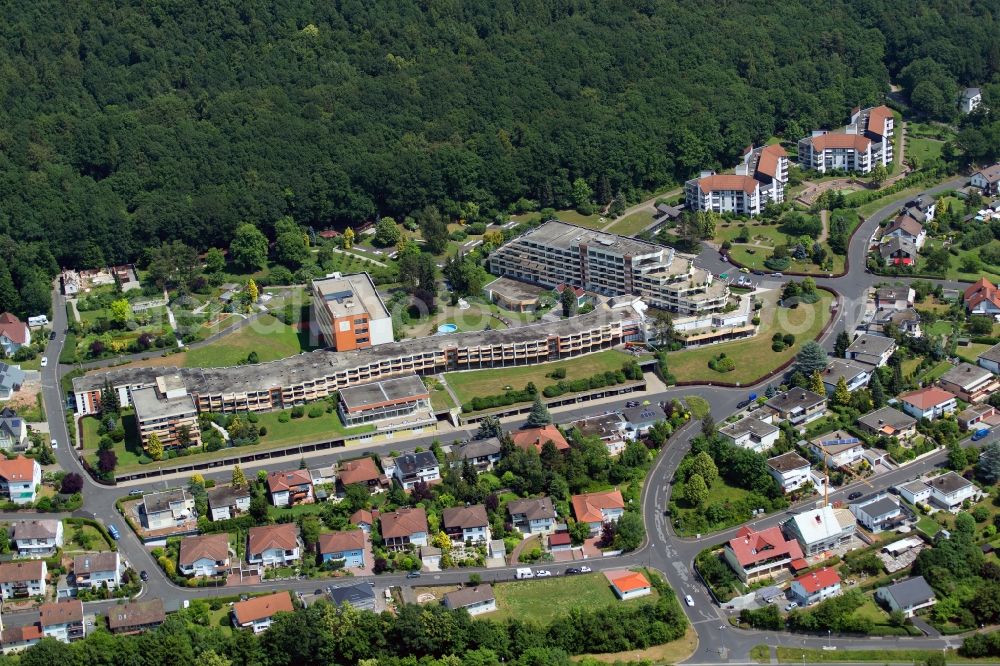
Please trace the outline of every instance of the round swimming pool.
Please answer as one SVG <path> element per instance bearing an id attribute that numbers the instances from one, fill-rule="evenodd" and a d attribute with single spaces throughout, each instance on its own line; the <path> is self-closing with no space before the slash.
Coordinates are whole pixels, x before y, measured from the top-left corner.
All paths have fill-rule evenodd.
<path id="1" fill-rule="evenodd" d="M 438 333 L 444 334 L 448 334 L 453 333 L 457 331 L 457 325 L 453 323 L 447 323 L 441 325 L 437 328 Z"/>

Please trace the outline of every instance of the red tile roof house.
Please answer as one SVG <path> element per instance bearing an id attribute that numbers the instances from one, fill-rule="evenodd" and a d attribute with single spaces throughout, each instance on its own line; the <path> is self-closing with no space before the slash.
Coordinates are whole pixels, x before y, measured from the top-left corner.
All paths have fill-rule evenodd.
<path id="1" fill-rule="evenodd" d="M 41 468 L 35 460 L 19 454 L 15 459 L 0 459 L 0 495 L 17 504 L 27 504 L 33 502 L 36 498 L 36 491 L 41 483 Z"/>
<path id="2" fill-rule="evenodd" d="M 261 633 L 270 627 L 276 614 L 283 612 L 295 612 L 288 591 L 282 591 L 233 603 L 232 618 L 234 626 L 242 628 L 251 628 L 254 633 Z"/>
<path id="3" fill-rule="evenodd" d="M 360 509 L 352 514 L 349 519 L 350 524 L 357 526 L 364 532 L 369 533 L 374 523 L 374 517 L 372 512 L 364 509 Z"/>
<path id="4" fill-rule="evenodd" d="M 576 495 L 571 498 L 571 502 L 574 516 L 578 522 L 589 523 L 591 534 L 597 533 L 605 522 L 617 522 L 624 512 L 624 501 L 619 490 L 615 490 Z"/>
<path id="5" fill-rule="evenodd" d="M 530 428 L 524 429 L 511 433 L 512 439 L 515 446 L 524 449 L 534 448 L 540 454 L 546 442 L 551 441 L 559 451 L 563 452 L 569 450 L 570 446 L 561 431 L 555 426 L 550 424 L 539 428 Z"/>
<path id="6" fill-rule="evenodd" d="M 4 601 L 12 599 L 39 596 L 44 597 L 46 589 L 47 566 L 44 560 L 0 563 L 0 598 Z"/>
<path id="7" fill-rule="evenodd" d="M 404 550 L 409 546 L 428 546 L 428 526 L 426 513 L 424 509 L 420 507 L 414 508 L 404 507 L 393 512 L 381 513 L 379 517 L 382 539 L 386 549 L 396 551 Z"/>
<path id="8" fill-rule="evenodd" d="M 380 472 L 372 458 L 364 457 L 359 459 L 341 462 L 339 469 L 337 481 L 341 488 L 357 483 L 366 485 L 371 492 L 376 492 L 388 486 L 388 478 Z"/>
<path id="9" fill-rule="evenodd" d="M 778 525 L 758 532 L 749 526 L 745 526 L 737 532 L 737 536 L 729 541 L 724 550 L 724 557 L 743 582 L 748 584 L 771 577 L 788 567 L 797 568 L 804 568 L 806 564 L 798 541 L 786 539 Z"/>
<path id="10" fill-rule="evenodd" d="M 346 531 L 320 534 L 318 542 L 318 552 L 323 563 L 338 560 L 343 560 L 345 568 L 365 568 L 364 553 L 366 534 L 363 530 L 358 529 Z"/>
<path id="11" fill-rule="evenodd" d="M 964 303 L 970 314 L 982 314 L 996 317 L 1000 312 L 1000 292 L 987 278 L 982 278 L 965 290 L 963 297 Z"/>
<path id="12" fill-rule="evenodd" d="M 63 600 L 56 603 L 44 603 L 39 606 L 39 622 L 44 635 L 66 643 L 85 638 L 84 611 L 82 601 L 75 599 L 73 600 Z"/>
<path id="13" fill-rule="evenodd" d="M 818 571 L 803 575 L 795 579 L 790 586 L 790 591 L 795 600 L 802 606 L 807 606 L 837 595 L 841 593 L 841 579 L 835 570 L 828 568 L 824 568 Z"/>
<path id="14" fill-rule="evenodd" d="M 296 469 L 298 470 L 272 472 L 267 475 L 267 483 L 272 504 L 277 507 L 292 506 L 298 504 L 312 503 L 314 499 L 313 494 L 312 478 L 310 472 L 306 469 Z"/>
<path id="15" fill-rule="evenodd" d="M 285 523 L 274 525 L 255 527 L 249 530 L 247 553 L 247 561 L 251 564 L 257 564 L 265 566 L 284 566 L 300 561 L 302 545 L 299 539 L 297 526 L 293 523 Z"/>
<path id="16" fill-rule="evenodd" d="M 650 582 L 642 572 L 624 571 L 606 571 L 605 575 L 609 582 L 616 596 L 623 601 L 651 594 L 652 590 Z"/>
<path id="17" fill-rule="evenodd" d="M 899 395 L 899 399 L 904 412 L 917 419 L 927 418 L 929 420 L 933 420 L 942 416 L 956 411 L 957 403 L 955 395 L 937 387 L 930 387 Z"/>
<path id="18" fill-rule="evenodd" d="M 220 533 L 186 537 L 180 541 L 178 569 L 181 573 L 187 576 L 215 576 L 223 573 L 230 568 L 229 536 L 227 533 Z"/>
<path id="19" fill-rule="evenodd" d="M 12 355 L 22 347 L 31 344 L 31 335 L 28 326 L 11 313 L 6 312 L 0 315 L 0 346 L 8 357 Z"/>
<path id="20" fill-rule="evenodd" d="M 3 628 L 0 632 L 0 649 L 4 655 L 18 653 L 39 642 L 43 636 L 40 626 L 35 624 L 19 627 L 11 627 Z"/>

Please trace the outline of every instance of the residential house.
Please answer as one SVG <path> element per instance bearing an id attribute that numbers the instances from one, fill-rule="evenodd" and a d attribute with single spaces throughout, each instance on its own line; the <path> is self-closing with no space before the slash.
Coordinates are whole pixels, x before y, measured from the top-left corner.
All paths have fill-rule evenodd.
<path id="1" fill-rule="evenodd" d="M 83 604 L 80 600 L 70 599 L 51 603 L 44 603 L 39 606 L 39 623 L 45 637 L 49 637 L 65 643 L 76 641 L 84 638 L 86 633 Z"/>
<path id="2" fill-rule="evenodd" d="M 912 505 L 925 504 L 929 501 L 932 493 L 931 486 L 922 480 L 916 480 L 895 486 L 901 498 Z"/>
<path id="3" fill-rule="evenodd" d="M 603 524 L 609 522 L 617 522 L 624 512 L 624 501 L 620 491 L 616 489 L 615 490 L 575 495 L 570 499 L 574 516 L 577 521 L 589 524 L 592 535 L 599 532 Z"/>
<path id="4" fill-rule="evenodd" d="M 895 238 L 908 241 L 916 247 L 918 251 L 922 248 L 926 240 L 926 232 L 922 223 L 907 212 L 898 216 L 891 222 L 885 230 L 882 236 L 882 241 L 885 242 L 889 239 Z M 920 213 L 920 210 L 914 212 Z"/>
<path id="5" fill-rule="evenodd" d="M 845 380 L 848 390 L 852 392 L 867 385 L 870 379 L 872 371 L 872 366 L 846 359 L 832 358 L 822 373 L 822 378 L 827 394 L 833 394 L 841 377 Z"/>
<path id="6" fill-rule="evenodd" d="M 787 520 L 783 525 L 790 537 L 796 539 L 807 557 L 847 545 L 855 533 L 855 518 L 848 509 L 836 509 L 831 505 L 798 514 Z"/>
<path id="7" fill-rule="evenodd" d="M 441 481 L 439 462 L 432 451 L 424 451 L 416 453 L 409 453 L 395 458 L 395 478 L 405 490 L 412 490 L 417 483 L 431 484 Z"/>
<path id="8" fill-rule="evenodd" d="M 171 529 L 184 522 L 194 517 L 195 504 L 194 499 L 185 489 L 179 488 L 156 493 L 144 495 L 142 502 L 142 514 L 145 519 L 145 527 L 149 530 Z"/>
<path id="9" fill-rule="evenodd" d="M 666 415 L 663 409 L 658 405 L 654 404 L 646 405 L 622 410 L 622 415 L 626 422 L 626 428 L 631 433 L 633 439 L 640 435 L 646 434 L 652 426 L 667 419 Z"/>
<path id="10" fill-rule="evenodd" d="M 895 286 L 881 287 L 876 290 L 875 295 L 875 304 L 877 309 L 882 309 L 903 310 L 913 307 L 915 296 L 915 290 L 911 287 L 907 285 L 897 285 Z"/>
<path id="11" fill-rule="evenodd" d="M 311 473 L 306 469 L 296 469 L 298 470 L 272 472 L 267 475 L 267 484 L 272 504 L 277 507 L 291 506 L 299 504 L 313 503 L 314 499 Z"/>
<path id="12" fill-rule="evenodd" d="M 940 377 L 939 383 L 941 388 L 966 402 L 973 403 L 983 402 L 993 393 L 1000 389 L 1000 380 L 989 370 L 980 366 L 963 362 L 949 370 Z"/>
<path id="13" fill-rule="evenodd" d="M 146 601 L 133 601 L 112 607 L 107 614 L 109 629 L 111 633 L 125 635 L 137 634 L 157 628 L 165 621 L 165 612 L 163 601 L 157 597 Z"/>
<path id="14" fill-rule="evenodd" d="M 182 538 L 180 542 L 178 569 L 184 576 L 202 576 L 212 577 L 226 572 L 230 567 L 229 535 L 225 533 L 216 533 Z"/>
<path id="15" fill-rule="evenodd" d="M 900 504 L 894 498 L 882 493 L 851 505 L 850 510 L 855 517 L 858 523 L 871 532 L 876 533 L 894 528 L 903 522 L 904 518 Z"/>
<path id="16" fill-rule="evenodd" d="M 11 313 L 5 312 L 0 315 L 0 349 L 2 349 L 7 357 L 12 357 L 20 348 L 31 345 L 31 334 L 28 326 Z"/>
<path id="17" fill-rule="evenodd" d="M 792 451 L 767 459 L 768 472 L 777 482 L 785 493 L 790 492 L 802 487 L 810 478 L 811 467 L 809 461 Z"/>
<path id="18" fill-rule="evenodd" d="M 76 588 L 100 588 L 105 587 L 112 590 L 118 588 L 121 582 L 121 565 L 119 552 L 114 551 L 84 554 L 76 556 L 73 561 L 73 571 Z"/>
<path id="19" fill-rule="evenodd" d="M 500 461 L 501 455 L 501 445 L 499 439 L 494 437 L 484 439 L 476 440 L 467 443 L 460 448 L 458 452 L 458 459 L 461 461 L 469 461 L 477 471 L 492 470 L 495 464 Z"/>
<path id="20" fill-rule="evenodd" d="M 10 365 L 0 362 L 0 401 L 6 401 L 12 398 L 14 393 L 20 390 L 25 381 L 26 376 L 19 366 L 14 365 Z"/>
<path id="21" fill-rule="evenodd" d="M 936 598 L 932 589 L 922 576 L 916 576 L 876 589 L 875 598 L 887 605 L 890 611 L 902 611 L 905 617 L 913 617 L 917 611 L 931 606 L 936 603 Z"/>
<path id="22" fill-rule="evenodd" d="M 396 551 L 403 550 L 410 546 L 428 546 L 428 524 L 425 510 L 421 507 L 402 507 L 393 512 L 381 513 L 379 517 L 382 537 L 386 549 Z"/>
<path id="23" fill-rule="evenodd" d="M 718 433 L 740 448 L 746 448 L 758 453 L 768 450 L 777 442 L 780 432 L 778 427 L 753 416 L 747 416 L 738 421 L 720 428 Z"/>
<path id="24" fill-rule="evenodd" d="M 1000 183 L 1000 164 L 994 164 L 973 174 L 970 180 L 970 186 L 976 188 L 980 189 L 983 195 L 989 197 L 996 196 L 1000 191 L 997 184 Z"/>
<path id="25" fill-rule="evenodd" d="M 933 221 L 936 211 L 936 200 L 934 196 L 926 194 L 921 194 L 906 203 L 901 214 L 908 215 L 922 225 L 926 225 L 927 222 Z"/>
<path id="26" fill-rule="evenodd" d="M 491 584 L 481 584 L 470 587 L 464 587 L 444 595 L 443 605 L 450 610 L 456 610 L 463 609 L 473 616 L 491 612 L 497 609 L 496 599 Z"/>
<path id="27" fill-rule="evenodd" d="M 789 589 L 792 597 L 801 606 L 805 607 L 837 595 L 841 593 L 841 580 L 836 570 L 825 567 L 817 571 L 803 575 L 793 580 Z"/>
<path id="28" fill-rule="evenodd" d="M 364 509 L 359 509 L 350 516 L 349 523 L 357 527 L 362 531 L 369 534 L 374 524 L 374 517 L 372 512 Z"/>
<path id="29" fill-rule="evenodd" d="M 1000 342 L 980 354 L 977 358 L 978 364 L 984 368 L 995 374 L 1000 374 Z"/>
<path id="30" fill-rule="evenodd" d="M 980 89 L 975 87 L 970 87 L 963 90 L 959 97 L 959 109 L 961 114 L 968 114 L 981 106 L 982 102 L 982 94 Z"/>
<path id="31" fill-rule="evenodd" d="M 377 492 L 388 486 L 388 479 L 381 473 L 373 460 L 367 457 L 341 462 L 338 475 L 338 483 L 341 489 L 353 484 L 363 484 L 372 492 Z"/>
<path id="32" fill-rule="evenodd" d="M 18 416 L 14 415 L 7 417 L 0 417 L 0 448 L 4 451 L 23 450 L 27 448 L 29 443 L 28 436 L 27 424 L 25 420 Z"/>
<path id="33" fill-rule="evenodd" d="M 19 454 L 15 459 L 0 459 L 0 496 L 17 504 L 30 504 L 36 500 L 36 492 L 41 483 L 41 467 L 35 460 Z"/>
<path id="34" fill-rule="evenodd" d="M 373 583 L 369 582 L 359 582 L 357 583 L 341 585 L 329 588 L 329 596 L 332 602 L 336 606 L 349 605 L 356 609 L 374 611 L 375 607 L 375 596 Z"/>
<path id="35" fill-rule="evenodd" d="M 864 448 L 863 443 L 860 439 L 842 430 L 835 431 L 818 437 L 810 441 L 810 450 L 830 467 L 837 468 L 847 467 L 861 460 Z"/>
<path id="36" fill-rule="evenodd" d="M 609 455 L 614 456 L 618 455 L 624 450 L 629 434 L 626 422 L 621 414 L 617 412 L 610 412 L 605 414 L 586 418 L 570 423 L 569 428 L 578 430 L 582 437 L 599 437 L 607 449 Z"/>
<path id="37" fill-rule="evenodd" d="M 724 557 L 743 583 L 752 584 L 771 577 L 780 572 L 790 568 L 806 568 L 800 544 L 793 539 L 786 539 L 779 527 L 775 526 L 757 532 L 750 526 L 743 526 L 724 548 Z"/>
<path id="38" fill-rule="evenodd" d="M 879 245 L 879 252 L 886 266 L 910 266 L 915 265 L 918 255 L 918 249 L 914 243 L 908 239 L 895 236 L 884 240 Z"/>
<path id="39" fill-rule="evenodd" d="M 556 522 L 556 513 L 550 497 L 535 498 L 511 500 L 507 505 L 507 511 L 510 516 L 512 525 L 524 534 L 535 534 L 552 532 Z"/>
<path id="40" fill-rule="evenodd" d="M 5 627 L 0 630 L 0 651 L 5 655 L 16 654 L 38 643 L 43 638 L 43 634 L 40 625 L 35 624 L 13 627 Z"/>
<path id="41" fill-rule="evenodd" d="M 62 521 L 54 519 L 44 519 L 42 520 L 26 520 L 14 522 L 13 527 L 12 540 L 19 556 L 24 557 L 48 557 L 64 545 L 64 531 Z"/>
<path id="42" fill-rule="evenodd" d="M 856 337 L 846 350 L 846 358 L 858 362 L 877 367 L 885 365 L 896 350 L 895 340 L 889 337 L 869 334 L 865 333 Z"/>
<path id="43" fill-rule="evenodd" d="M 930 501 L 946 510 L 955 513 L 961 509 L 965 500 L 972 501 L 977 494 L 977 489 L 974 484 L 953 471 L 950 471 L 932 478 L 927 482 L 931 489 Z"/>
<path id="44" fill-rule="evenodd" d="M 30 561 L 0 562 L 0 598 L 4 601 L 21 598 L 32 597 L 44 597 L 46 589 L 47 566 L 45 560 L 34 560 Z"/>
<path id="45" fill-rule="evenodd" d="M 886 406 L 868 413 L 858 418 L 857 424 L 862 431 L 877 437 L 883 436 L 896 439 L 900 441 L 907 441 L 916 435 L 916 419 L 892 407 Z"/>
<path id="46" fill-rule="evenodd" d="M 298 529 L 295 523 L 284 523 L 272 525 L 254 527 L 249 530 L 247 553 L 247 561 L 251 564 L 258 564 L 264 566 L 287 566 L 300 561 L 302 545 L 299 538 Z"/>
<path id="47" fill-rule="evenodd" d="M 473 506 L 452 507 L 442 510 L 442 526 L 445 532 L 453 541 L 458 543 L 475 542 L 485 543 L 491 539 L 488 516 L 485 507 L 481 505 L 471 505 Z"/>
<path id="48" fill-rule="evenodd" d="M 318 541 L 318 551 L 322 562 L 344 560 L 344 568 L 364 568 L 365 564 L 364 555 L 366 535 L 364 531 L 358 529 L 339 532 L 325 533 L 321 534 Z"/>
<path id="49" fill-rule="evenodd" d="M 1000 314 L 1000 291 L 986 278 L 984 277 L 965 289 L 963 293 L 963 301 L 968 312 L 973 315 L 985 315 L 997 318 Z M 998 165 L 998 172 L 1000 172 L 1000 165 Z"/>
<path id="50" fill-rule="evenodd" d="M 275 616 L 282 612 L 292 613 L 294 610 L 289 592 L 281 591 L 267 595 L 250 598 L 246 600 L 235 602 L 232 607 L 232 619 L 235 626 L 242 628 L 250 628 L 256 634 L 267 630 L 271 625 Z"/>
<path id="51" fill-rule="evenodd" d="M 546 442 L 550 442 L 561 452 L 568 451 L 570 446 L 564 435 L 555 425 L 550 424 L 542 427 L 526 428 L 512 432 L 511 435 L 514 445 L 523 449 L 533 448 L 540 454 Z"/>
<path id="52" fill-rule="evenodd" d="M 652 593 L 652 586 L 650 582 L 644 574 L 638 571 L 617 571 L 615 572 L 606 572 L 606 577 L 611 585 L 613 591 L 620 600 L 624 601 L 648 595 Z"/>
<path id="53" fill-rule="evenodd" d="M 765 403 L 764 408 L 771 411 L 776 419 L 789 422 L 795 426 L 800 427 L 820 418 L 826 413 L 826 396 L 822 396 L 802 388 L 793 388 L 771 398 Z"/>
<path id="54" fill-rule="evenodd" d="M 970 406 L 958 414 L 957 419 L 960 428 L 964 430 L 971 430 L 980 427 L 990 427 L 1000 421 L 995 407 L 986 403 L 978 403 Z"/>
<path id="55" fill-rule="evenodd" d="M 245 488 L 237 488 L 230 485 L 223 485 L 208 489 L 207 494 L 211 520 L 215 521 L 222 520 L 227 520 L 249 511 L 251 496 L 249 489 Z"/>
<path id="56" fill-rule="evenodd" d="M 907 393 L 901 394 L 899 398 L 903 411 L 917 419 L 925 418 L 932 421 L 946 414 L 953 413 L 957 407 L 956 395 L 937 387 L 928 387 Z"/>

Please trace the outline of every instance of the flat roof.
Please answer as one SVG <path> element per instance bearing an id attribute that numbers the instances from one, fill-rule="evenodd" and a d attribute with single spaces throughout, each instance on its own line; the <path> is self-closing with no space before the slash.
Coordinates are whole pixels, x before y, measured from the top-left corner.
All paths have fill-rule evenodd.
<path id="1" fill-rule="evenodd" d="M 333 318 L 339 318 L 367 314 L 371 320 L 384 319 L 390 316 L 384 303 L 379 295 L 373 282 L 367 272 L 342 275 L 333 275 L 313 280 L 313 295 L 322 300 Z"/>
<path id="2" fill-rule="evenodd" d="M 779 430 L 776 426 L 772 425 L 752 416 L 747 416 L 739 421 L 721 428 L 719 432 L 735 439 L 748 433 L 761 437 L 773 434 Z"/>
<path id="3" fill-rule="evenodd" d="M 429 397 L 429 391 L 420 379 L 414 374 L 406 376 L 388 379 L 341 389 L 338 394 L 348 412 L 373 408 L 382 405 L 414 400 L 424 397 Z"/>
<path id="4" fill-rule="evenodd" d="M 155 389 L 151 387 L 135 389 L 130 391 L 131 400 L 135 409 L 137 419 L 141 422 L 146 420 L 190 415 L 196 411 L 193 398 L 189 395 L 185 395 L 173 398 L 160 397 Z"/>
<path id="5" fill-rule="evenodd" d="M 786 472 L 810 466 L 810 462 L 794 451 L 792 451 L 770 458 L 766 461 L 768 466 L 778 472 Z"/>
<path id="6" fill-rule="evenodd" d="M 873 354 L 874 355 L 880 355 L 888 351 L 894 347 L 895 341 L 891 338 L 883 336 L 870 334 L 860 334 L 847 348 L 848 352 Z"/>
<path id="7" fill-rule="evenodd" d="M 514 302 L 528 303 L 533 302 L 537 302 L 539 295 L 551 290 L 544 287 L 534 285 L 509 278 L 501 277 L 491 282 L 484 287 L 484 290 L 498 293 L 508 300 Z"/>
<path id="8" fill-rule="evenodd" d="M 963 388 L 990 378 L 994 375 L 992 372 L 980 366 L 963 362 L 949 370 L 940 377 L 941 381 L 953 384 Z"/>
<path id="9" fill-rule="evenodd" d="M 525 234 L 520 238 L 544 245 L 569 250 L 585 245 L 593 249 L 623 256 L 648 255 L 666 252 L 672 255 L 672 248 L 641 240 L 586 228 L 555 220 L 551 220 Z"/>

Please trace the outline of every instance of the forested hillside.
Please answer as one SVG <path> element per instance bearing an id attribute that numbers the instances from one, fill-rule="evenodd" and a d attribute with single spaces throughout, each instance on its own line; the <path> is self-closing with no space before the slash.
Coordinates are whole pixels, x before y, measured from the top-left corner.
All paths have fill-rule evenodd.
<path id="1" fill-rule="evenodd" d="M 566 202 L 577 177 L 632 195 L 683 179 L 704 166 L 730 165 L 742 147 L 780 133 L 794 138 L 814 127 L 841 124 L 852 105 L 879 102 L 892 77 L 912 62 L 930 56 L 937 88 L 984 82 L 998 69 L 997 3 L 968 0 L 791 0 L 787 2 L 674 0 L 340 0 L 173 0 L 4 2 L 0 83 L 0 258 L 9 263 L 19 290 L 37 289 L 54 264 L 88 266 L 133 259 L 162 240 L 179 239 L 198 248 L 227 246 L 237 225 L 248 220 L 268 233 L 283 214 L 317 229 L 355 224 L 379 213 L 400 217 L 431 202 L 453 212 L 471 201 L 488 217 L 522 196 L 556 207 Z"/>

